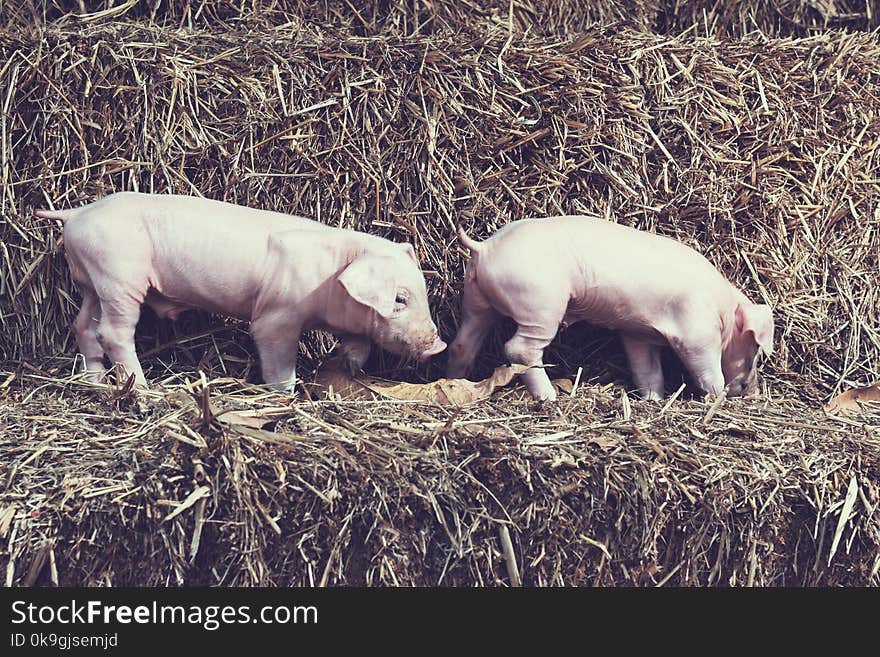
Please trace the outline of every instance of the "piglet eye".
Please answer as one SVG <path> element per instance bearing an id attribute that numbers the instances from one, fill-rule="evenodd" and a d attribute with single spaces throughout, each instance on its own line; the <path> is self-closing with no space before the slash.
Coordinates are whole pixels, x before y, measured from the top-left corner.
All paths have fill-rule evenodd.
<path id="1" fill-rule="evenodd" d="M 405 305 L 407 300 L 406 297 L 398 293 L 395 299 L 395 303 Z"/>

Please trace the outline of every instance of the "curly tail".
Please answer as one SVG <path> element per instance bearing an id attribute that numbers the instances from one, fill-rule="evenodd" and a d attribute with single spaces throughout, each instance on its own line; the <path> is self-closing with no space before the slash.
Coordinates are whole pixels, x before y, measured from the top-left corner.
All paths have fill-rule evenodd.
<path id="1" fill-rule="evenodd" d="M 463 227 L 460 224 L 457 229 L 457 235 L 460 242 L 475 255 L 481 251 L 482 243 L 474 240 L 468 236 Z"/>
<path id="2" fill-rule="evenodd" d="M 37 209 L 34 213 L 36 217 L 45 219 L 66 221 L 71 217 L 70 210 L 49 210 Z"/>

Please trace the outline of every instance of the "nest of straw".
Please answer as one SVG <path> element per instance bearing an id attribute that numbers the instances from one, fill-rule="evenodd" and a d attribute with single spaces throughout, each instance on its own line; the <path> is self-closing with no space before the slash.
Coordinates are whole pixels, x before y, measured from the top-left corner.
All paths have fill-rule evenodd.
<path id="1" fill-rule="evenodd" d="M 878 263 L 880 109 L 877 35 L 831 31 L 799 40 L 663 37 L 624 27 L 593 28 L 572 39 L 512 32 L 503 21 L 483 20 L 455 32 L 357 34 L 319 29 L 307 21 L 231 21 L 232 30 L 207 30 L 199 21 L 122 23 L 68 18 L 0 29 L 0 260 L 0 482 L 0 558 L 8 584 L 513 584 L 878 585 L 880 457 L 876 416 L 834 420 L 817 409 L 830 393 L 878 378 Z M 171 326 L 146 315 L 139 329 L 139 350 L 156 387 L 150 392 L 95 388 L 70 375 L 74 347 L 68 330 L 79 298 L 67 275 L 58 225 L 33 218 L 33 208 L 77 206 L 120 189 L 195 194 L 308 216 L 413 243 L 425 268 L 431 302 L 444 337 L 456 330 L 463 259 L 452 230 L 459 221 L 479 238 L 520 217 L 589 212 L 673 236 L 699 249 L 752 298 L 775 307 L 777 354 L 766 364 L 761 399 L 714 406 L 682 394 L 669 405 L 629 401 L 623 357 L 613 335 L 578 326 L 562 335 L 547 354 L 568 375 L 585 366 L 578 393 L 556 405 L 534 405 L 517 388 L 464 411 L 415 402 L 341 401 L 325 391 L 293 400 L 252 385 L 254 353 L 242 326 L 196 315 Z M 369 369 L 424 380 L 438 375 L 442 362 L 413 372 L 376 358 Z M 221 410 L 268 412 L 273 421 L 262 427 L 222 422 Z M 315 337 L 304 343 L 307 368 L 318 366 L 332 341 Z M 479 366 L 483 374 L 500 360 L 500 334 L 488 343 Z"/>

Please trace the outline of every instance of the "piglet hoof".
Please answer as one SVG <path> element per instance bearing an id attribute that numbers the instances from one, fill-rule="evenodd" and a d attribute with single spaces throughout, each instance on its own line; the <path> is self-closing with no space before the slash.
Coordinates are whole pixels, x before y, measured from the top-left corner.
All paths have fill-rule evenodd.
<path id="1" fill-rule="evenodd" d="M 347 374 L 353 377 L 363 372 L 363 362 L 358 359 L 350 358 L 344 355 L 342 359 L 342 364 L 344 369 Z"/>
<path id="2" fill-rule="evenodd" d="M 704 395 L 704 401 L 709 404 L 720 405 L 728 396 L 727 392 L 727 388 L 721 388 L 720 391 L 714 392 L 715 391 L 705 392 Z"/>
<path id="3" fill-rule="evenodd" d="M 296 399 L 298 395 L 295 382 L 276 382 L 272 383 L 263 384 L 273 392 L 279 394 L 285 394 L 290 396 L 291 398 Z"/>
<path id="4" fill-rule="evenodd" d="M 555 389 L 551 389 L 547 390 L 542 390 L 535 392 L 531 392 L 533 399 L 537 402 L 553 402 L 557 401 L 557 394 Z"/>
<path id="5" fill-rule="evenodd" d="M 342 340 L 339 350 L 343 367 L 348 374 L 354 376 L 362 372 L 370 353 L 371 346 L 370 341 L 354 339 Z"/>
<path id="6" fill-rule="evenodd" d="M 532 409 L 536 413 L 536 417 L 542 417 L 548 419 L 555 418 L 561 414 L 561 408 L 555 399 L 546 399 L 542 400 L 534 400 L 531 405 Z"/>

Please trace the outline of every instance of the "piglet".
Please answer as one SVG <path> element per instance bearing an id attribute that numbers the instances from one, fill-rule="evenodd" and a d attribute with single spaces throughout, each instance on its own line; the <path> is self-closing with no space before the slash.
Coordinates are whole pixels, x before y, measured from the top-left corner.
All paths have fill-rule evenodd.
<path id="1" fill-rule="evenodd" d="M 535 366 L 543 365 L 543 352 L 560 328 L 581 321 L 620 331 L 636 388 L 645 399 L 658 400 L 665 394 L 660 348 L 670 345 L 704 391 L 716 396 L 727 386 L 728 396 L 748 395 L 757 388 L 756 362 L 759 352 L 772 353 L 773 321 L 770 306 L 752 303 L 700 254 L 679 241 L 590 216 L 565 216 L 540 219 L 527 219 L 508 224 L 483 243 L 473 240 L 459 227 L 458 239 L 471 253 L 463 294 L 461 327 L 451 345 L 447 376 L 455 378 L 466 376 L 485 337 L 500 315 L 511 317 L 517 324 L 517 331 L 504 347 L 509 362 Z M 522 375 L 529 391 L 535 399 L 554 400 L 557 395 L 544 369 L 537 366 Z"/>
<path id="2" fill-rule="evenodd" d="M 122 192 L 76 209 L 35 212 L 38 217 L 62 221 L 65 252 L 71 275 L 84 297 L 73 328 L 90 377 L 98 381 L 104 374 L 103 355 L 124 366 L 141 386 L 147 382 L 135 351 L 134 334 L 142 303 L 150 305 L 160 317 L 176 318 L 181 311 L 195 308 L 247 320 L 259 353 L 264 381 L 276 388 L 293 392 L 299 339 L 304 330 L 325 329 L 342 336 L 344 358 L 352 370 L 360 369 L 369 355 L 371 341 L 396 354 L 424 360 L 446 349 L 430 316 L 425 283 L 412 246 L 355 231 L 333 228 L 305 218 L 254 209 L 197 197 Z"/>

